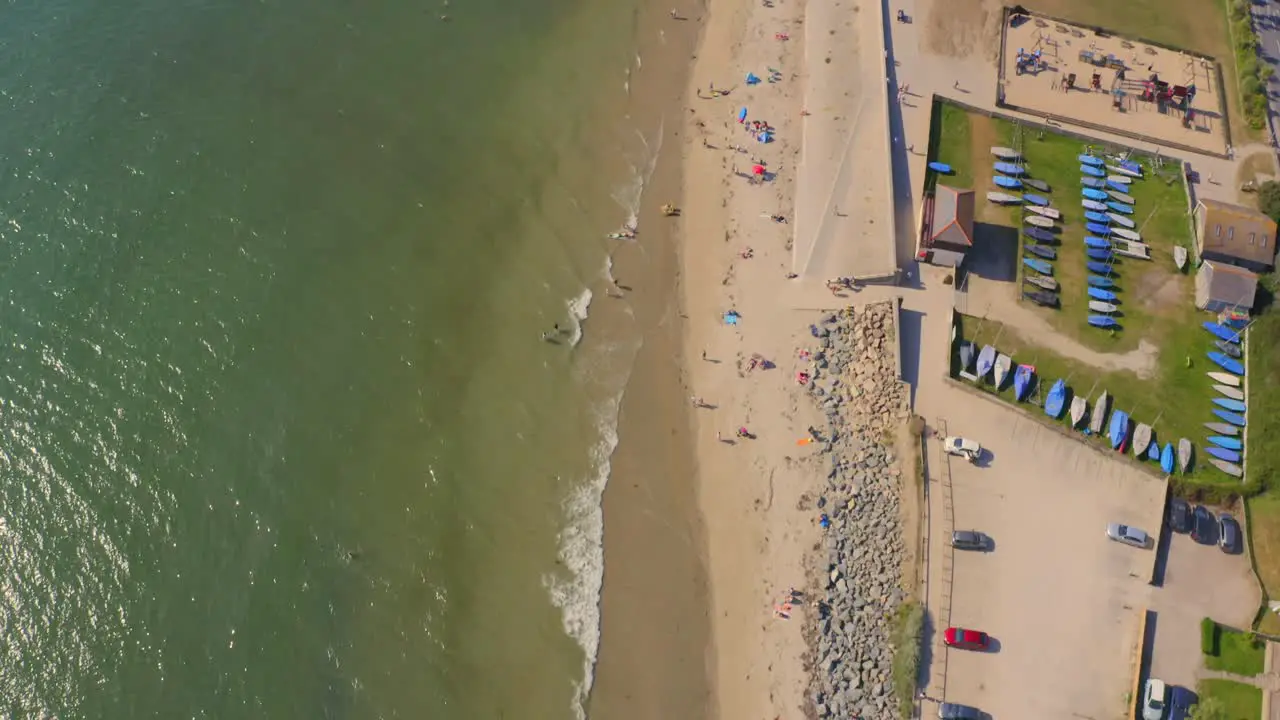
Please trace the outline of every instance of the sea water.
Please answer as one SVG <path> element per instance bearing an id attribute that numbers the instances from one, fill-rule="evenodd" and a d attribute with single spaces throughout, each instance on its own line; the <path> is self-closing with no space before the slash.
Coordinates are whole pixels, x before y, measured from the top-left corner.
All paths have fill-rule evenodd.
<path id="1" fill-rule="evenodd" d="M 141 0 L 131 3 L 54 0 L 9 4 L 0 31 L 0 685 L 0 716 L 29 718 L 407 718 L 574 717 L 587 690 L 599 631 L 600 509 L 620 397 L 638 342 L 622 308 L 593 327 L 616 247 L 602 237 L 635 211 L 658 129 L 634 127 L 614 111 L 634 70 L 635 0 L 470 0 L 364 3 L 329 0 Z"/>

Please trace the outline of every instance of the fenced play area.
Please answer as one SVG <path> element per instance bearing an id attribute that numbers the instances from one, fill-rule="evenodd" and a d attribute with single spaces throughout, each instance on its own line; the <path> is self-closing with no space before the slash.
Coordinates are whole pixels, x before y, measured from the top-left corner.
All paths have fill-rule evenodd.
<path id="1" fill-rule="evenodd" d="M 1230 140 L 1219 68 L 1214 59 L 1115 35 L 1104 30 L 1073 25 L 1054 19 L 1010 11 L 1006 16 L 1001 57 L 1000 81 L 1006 106 L 1163 145 L 1225 156 Z"/>

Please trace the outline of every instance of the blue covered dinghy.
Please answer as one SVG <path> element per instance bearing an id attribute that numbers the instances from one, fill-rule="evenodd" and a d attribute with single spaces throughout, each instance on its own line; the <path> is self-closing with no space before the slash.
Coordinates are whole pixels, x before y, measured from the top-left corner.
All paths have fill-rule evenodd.
<path id="1" fill-rule="evenodd" d="M 1092 326 L 1102 328 L 1115 328 L 1119 327 L 1119 323 L 1115 318 L 1105 315 L 1090 315 L 1088 318 L 1088 323 Z"/>
<path id="2" fill-rule="evenodd" d="M 1241 362 L 1217 351 L 1207 353 L 1207 357 L 1216 364 L 1231 373 L 1241 376 L 1245 375 L 1245 368 Z"/>
<path id="3" fill-rule="evenodd" d="M 1052 265 L 1048 262 L 1044 260 L 1033 258 L 1024 258 L 1023 261 L 1024 265 L 1044 275 L 1052 275 Z"/>
<path id="4" fill-rule="evenodd" d="M 1208 446 L 1204 448 L 1204 452 L 1212 456 L 1228 462 L 1237 463 L 1241 460 L 1241 453 L 1236 451 L 1214 446 Z"/>
<path id="5" fill-rule="evenodd" d="M 1233 450 L 1239 450 L 1243 448 L 1243 443 L 1241 439 L 1237 437 L 1215 436 L 1208 436 L 1208 441 L 1220 447 Z"/>
<path id="6" fill-rule="evenodd" d="M 1213 414 L 1224 421 L 1232 425 L 1239 427 L 1245 427 L 1246 421 L 1242 415 L 1221 409 L 1214 409 Z"/>
<path id="7" fill-rule="evenodd" d="M 1124 450 L 1124 445 L 1127 439 L 1129 432 L 1129 417 L 1127 413 L 1116 409 L 1112 414 L 1108 434 L 1111 446 L 1114 449 Z"/>
<path id="8" fill-rule="evenodd" d="M 1204 328 L 1219 339 L 1232 343 L 1238 344 L 1240 340 L 1239 332 L 1212 321 L 1206 321 L 1202 324 Z"/>
<path id="9" fill-rule="evenodd" d="M 1227 398 L 1214 398 L 1212 402 L 1222 408 L 1230 411 L 1242 413 L 1246 412 L 1246 405 L 1243 401 Z"/>
<path id="10" fill-rule="evenodd" d="M 1058 379 L 1053 384 L 1046 398 L 1044 408 L 1047 415 L 1055 419 L 1060 417 L 1064 406 L 1066 394 L 1066 386 L 1064 380 Z"/>
<path id="11" fill-rule="evenodd" d="M 1015 399 L 1021 401 L 1025 399 L 1028 390 L 1033 376 L 1033 371 L 1031 367 L 1025 364 L 1018 366 L 1015 372 L 1013 383 Z"/>

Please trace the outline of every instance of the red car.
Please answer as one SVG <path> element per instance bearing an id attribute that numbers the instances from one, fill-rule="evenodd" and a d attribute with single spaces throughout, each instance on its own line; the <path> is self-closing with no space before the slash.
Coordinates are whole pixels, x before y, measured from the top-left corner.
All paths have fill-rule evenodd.
<path id="1" fill-rule="evenodd" d="M 962 649 L 983 651 L 989 648 L 989 637 L 985 632 L 954 627 L 949 627 L 944 634 L 944 641 L 947 646 Z"/>

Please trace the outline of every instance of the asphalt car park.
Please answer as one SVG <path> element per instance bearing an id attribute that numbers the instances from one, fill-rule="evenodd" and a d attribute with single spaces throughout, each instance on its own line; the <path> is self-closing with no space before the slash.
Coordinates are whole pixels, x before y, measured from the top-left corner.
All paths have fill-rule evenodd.
<path id="1" fill-rule="evenodd" d="M 1149 677 L 1157 678 L 1172 686 L 1194 689 L 1201 664 L 1200 623 L 1205 616 L 1230 627 L 1243 628 L 1250 625 L 1261 601 L 1261 593 L 1252 575 L 1247 554 L 1243 553 L 1241 528 L 1236 527 L 1236 544 L 1226 553 L 1219 544 L 1220 536 L 1218 521 L 1221 509 L 1196 507 L 1197 533 L 1173 532 L 1171 526 L 1164 529 L 1161 545 L 1160 568 L 1157 574 L 1160 586 L 1150 588 L 1145 604 L 1151 611 Z"/>
<path id="2" fill-rule="evenodd" d="M 1165 482 L 997 404 L 974 401 L 964 417 L 951 420 L 947 431 L 980 441 L 984 449 L 983 463 L 975 465 L 950 457 L 950 530 L 977 530 L 989 538 L 984 552 L 949 550 L 949 564 L 937 563 L 929 572 L 950 573 L 950 595 L 944 617 L 932 618 L 940 635 L 949 625 L 988 633 L 989 645 L 985 652 L 946 647 L 939 637 L 934 654 L 945 653 L 945 700 L 981 709 L 994 718 L 1051 717 L 1112 717 L 1120 715 L 1132 676 L 1139 621 L 1155 563 L 1156 549 L 1134 547 L 1107 539 L 1108 525 L 1119 522 L 1158 538 L 1164 514 Z M 949 462 L 939 447 L 932 462 Z"/>

